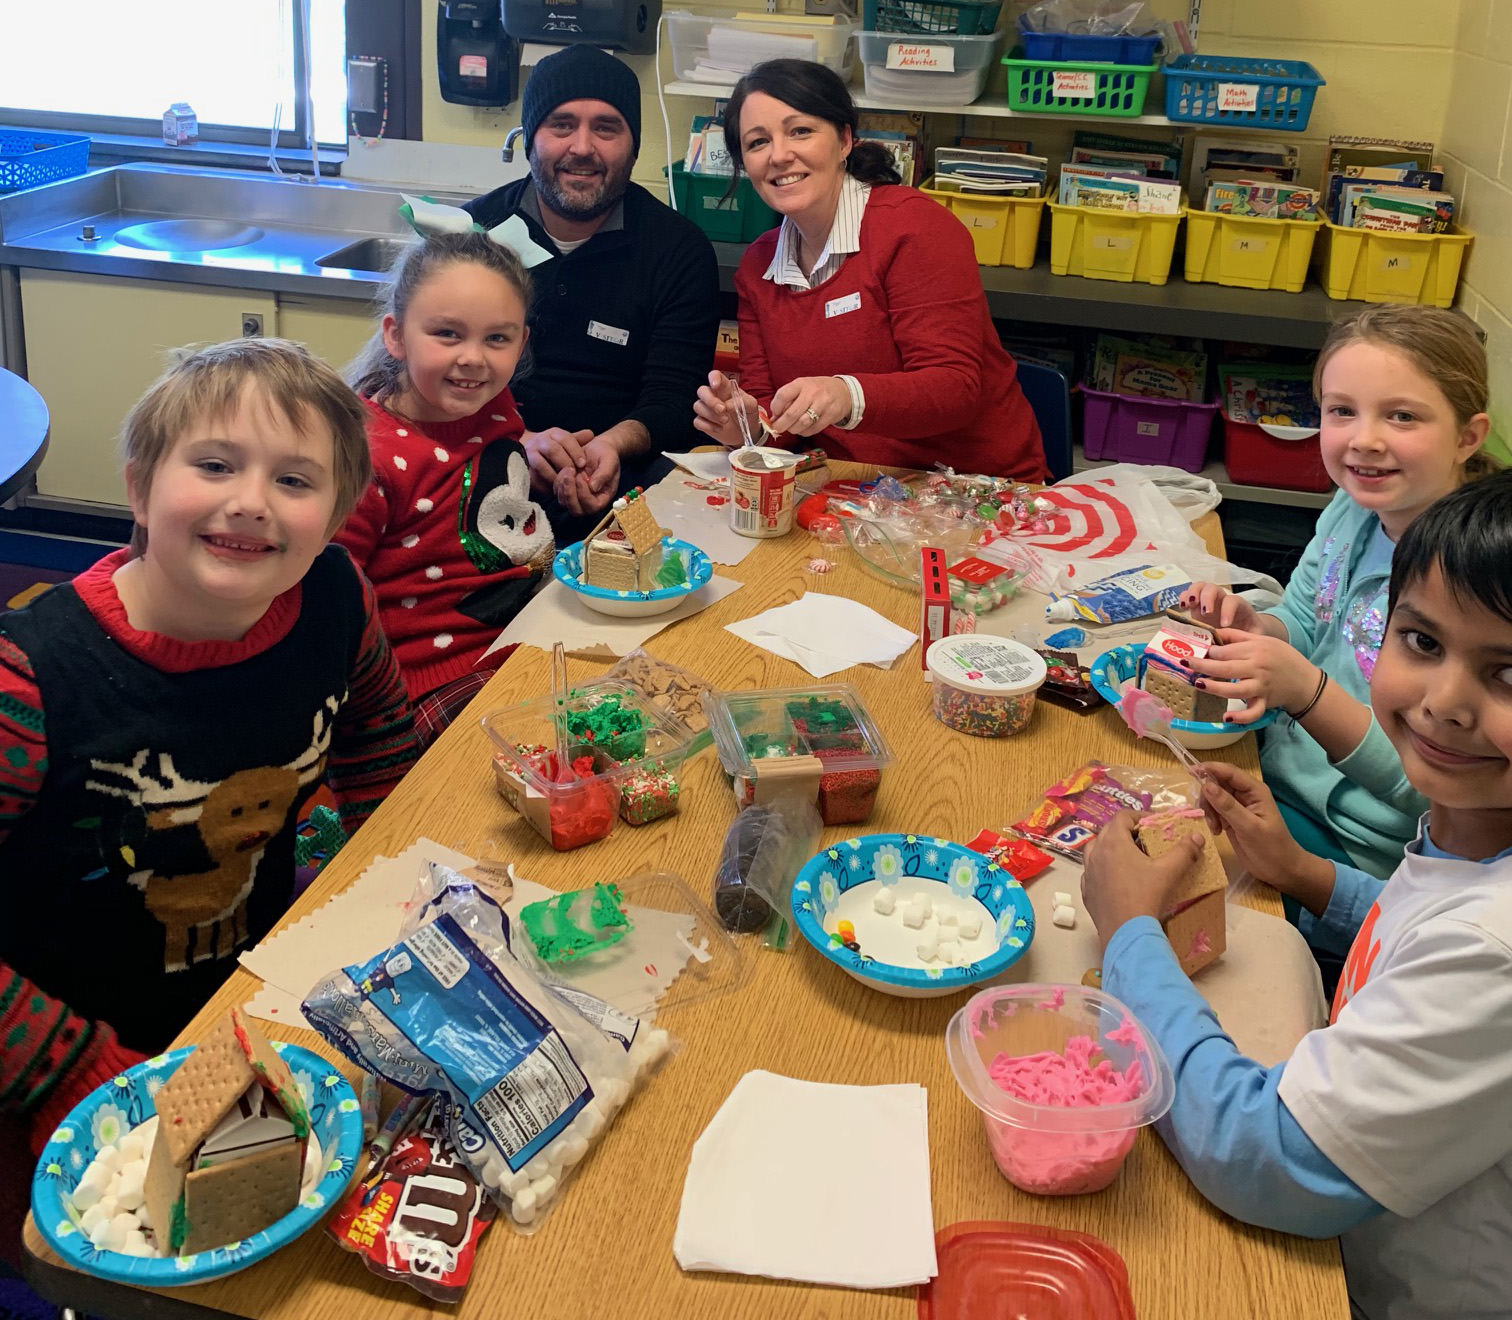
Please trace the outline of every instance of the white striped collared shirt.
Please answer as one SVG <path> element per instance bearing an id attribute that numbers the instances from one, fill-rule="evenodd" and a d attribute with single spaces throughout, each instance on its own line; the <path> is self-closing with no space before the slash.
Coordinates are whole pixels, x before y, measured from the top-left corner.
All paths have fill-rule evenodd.
<path id="1" fill-rule="evenodd" d="M 835 217 L 828 239 L 811 274 L 804 274 L 799 257 L 800 233 L 791 220 L 785 217 L 781 224 L 773 258 L 763 277 L 779 285 L 805 291 L 818 288 L 836 274 L 846 257 L 860 251 L 860 229 L 871 187 L 847 172 L 844 177 Z M 851 400 L 851 409 L 848 418 L 834 424 L 840 429 L 851 430 L 860 424 L 864 413 L 865 401 L 863 390 L 853 376 L 838 373 L 837 378 L 846 384 Z"/>

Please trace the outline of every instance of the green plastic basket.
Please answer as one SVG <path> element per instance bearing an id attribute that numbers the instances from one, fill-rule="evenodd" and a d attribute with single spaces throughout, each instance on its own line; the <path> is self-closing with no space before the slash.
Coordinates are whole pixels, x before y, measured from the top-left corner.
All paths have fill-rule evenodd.
<path id="1" fill-rule="evenodd" d="M 1158 65 L 1139 66 L 1089 62 L 1037 61 L 1022 58 L 1022 48 L 1017 48 L 1001 61 L 1008 70 L 1008 104 L 1014 112 L 1034 114 L 1057 114 L 1104 117 L 1136 117 L 1142 114 L 1152 75 L 1157 71 Z"/>

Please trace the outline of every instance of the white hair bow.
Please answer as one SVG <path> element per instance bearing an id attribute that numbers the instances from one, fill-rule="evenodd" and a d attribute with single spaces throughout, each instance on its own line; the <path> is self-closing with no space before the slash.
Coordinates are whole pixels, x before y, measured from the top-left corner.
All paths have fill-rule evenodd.
<path id="1" fill-rule="evenodd" d="M 528 270 L 557 255 L 533 241 L 523 219 L 516 214 L 487 231 L 467 212 L 459 207 L 438 203 L 430 199 L 401 194 L 404 200 L 399 212 L 420 236 L 482 232 L 494 242 L 514 252 Z"/>

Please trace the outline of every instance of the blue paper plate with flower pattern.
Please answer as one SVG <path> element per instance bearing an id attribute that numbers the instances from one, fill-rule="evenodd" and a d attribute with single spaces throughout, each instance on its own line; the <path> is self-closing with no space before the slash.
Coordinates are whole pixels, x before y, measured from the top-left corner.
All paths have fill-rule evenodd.
<path id="1" fill-rule="evenodd" d="M 1279 712 L 1272 707 L 1252 723 L 1238 724 L 1171 719 L 1171 729 L 1177 742 L 1192 751 L 1211 750 L 1234 744 L 1250 732 L 1267 727 L 1277 720 Z M 1095 690 L 1108 702 L 1117 707 L 1126 686 L 1137 678 L 1139 663 L 1146 649 L 1144 644 L 1127 644 L 1112 648 L 1098 656 L 1091 665 L 1090 678 Z M 1242 709 L 1243 702 L 1230 701 L 1231 709 Z"/>
<path id="2" fill-rule="evenodd" d="M 32 1213 L 38 1229 L 65 1262 L 88 1274 L 141 1287 L 167 1287 L 199 1283 L 234 1273 L 278 1250 L 317 1223 L 346 1190 L 354 1172 L 362 1144 L 361 1106 L 351 1085 L 329 1061 L 302 1047 L 275 1041 L 274 1046 L 289 1065 L 311 1114 L 312 1130 L 320 1142 L 324 1172 L 295 1209 L 263 1231 L 244 1240 L 186 1257 L 149 1259 L 95 1248 L 80 1227 L 69 1198 L 98 1152 L 156 1113 L 154 1096 L 191 1051 L 189 1047 L 151 1058 L 99 1087 L 78 1104 L 48 1140 L 32 1182 Z"/>
<path id="3" fill-rule="evenodd" d="M 584 542 L 578 542 L 559 551 L 553 562 L 553 576 L 576 594 L 591 608 L 603 614 L 624 617 L 643 617 L 663 613 L 675 607 L 677 603 L 709 582 L 713 574 L 713 565 L 705 552 L 688 542 L 669 538 L 664 543 L 664 558 L 678 557 L 683 566 L 686 582 L 649 591 L 625 591 L 591 585 L 581 581 Z"/>
<path id="4" fill-rule="evenodd" d="M 1027 952 L 1034 936 L 1035 918 L 1031 903 L 1019 880 L 985 856 L 956 843 L 923 835 L 873 834 L 834 843 L 809 860 L 796 877 L 791 895 L 797 928 L 815 949 L 858 981 L 900 997 L 932 997 L 963 991 L 1006 970 Z M 995 950 L 966 965 L 901 966 L 869 955 L 864 948 L 851 950 L 826 928 L 825 919 L 839 908 L 842 894 L 872 882 L 901 887 L 908 896 L 917 891 L 911 882 L 939 883 L 957 898 L 975 898 L 990 914 L 997 943 Z"/>

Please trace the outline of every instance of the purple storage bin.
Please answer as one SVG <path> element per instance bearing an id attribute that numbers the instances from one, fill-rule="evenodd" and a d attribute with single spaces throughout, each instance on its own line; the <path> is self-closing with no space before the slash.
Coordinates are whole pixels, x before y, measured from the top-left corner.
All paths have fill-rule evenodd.
<path id="1" fill-rule="evenodd" d="M 1084 451 L 1087 459 L 1174 466 L 1193 473 L 1201 472 L 1213 424 L 1220 405 L 1191 403 L 1184 401 L 1119 395 L 1083 387 L 1085 401 L 1084 424 Z"/>

